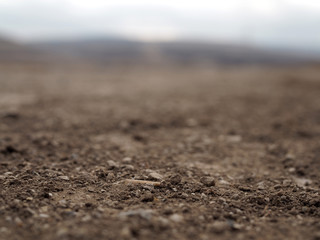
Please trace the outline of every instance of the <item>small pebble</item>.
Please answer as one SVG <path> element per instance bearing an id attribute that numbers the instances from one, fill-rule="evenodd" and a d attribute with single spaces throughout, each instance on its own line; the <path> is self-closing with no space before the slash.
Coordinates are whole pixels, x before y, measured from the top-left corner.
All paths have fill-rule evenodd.
<path id="1" fill-rule="evenodd" d="M 204 185 L 208 187 L 215 186 L 215 181 L 213 177 L 206 176 L 208 177 L 202 177 L 200 180 L 200 182 L 204 184 Z"/>
<path id="2" fill-rule="evenodd" d="M 131 163 L 132 162 L 132 158 L 129 157 L 125 157 L 125 159 L 124 157 L 122 161 L 125 163 Z"/>
<path id="3" fill-rule="evenodd" d="M 22 220 L 18 217 L 17 216 L 14 220 L 15 224 L 19 226 L 22 226 L 23 224 Z"/>
<path id="4" fill-rule="evenodd" d="M 228 185 L 230 185 L 230 182 L 227 181 L 222 179 L 223 180 L 219 180 L 219 184 Z"/>
<path id="5" fill-rule="evenodd" d="M 295 159 L 295 155 L 290 153 L 288 153 L 287 155 L 286 153 L 285 159 L 287 160 L 291 160 Z"/>
<path id="6" fill-rule="evenodd" d="M 80 220 L 83 222 L 87 222 L 91 220 L 92 219 L 90 215 L 86 215 Z"/>
<path id="7" fill-rule="evenodd" d="M 112 160 L 108 160 L 107 162 L 108 166 L 108 169 L 111 170 L 119 167 L 117 163 Z"/>
<path id="8" fill-rule="evenodd" d="M 259 182 L 257 185 L 258 190 L 264 190 L 265 188 L 265 183 L 263 182 Z"/>
<path id="9" fill-rule="evenodd" d="M 182 221 L 183 219 L 184 218 L 180 215 L 178 214 L 174 214 L 170 216 L 170 220 L 177 223 Z"/>
<path id="10" fill-rule="evenodd" d="M 120 234 L 121 238 L 126 239 L 131 239 L 132 237 L 131 231 L 129 227 L 127 226 L 125 226 L 125 228 L 124 226 L 120 232 Z"/>
<path id="11" fill-rule="evenodd" d="M 280 185 L 280 184 L 276 184 L 274 187 L 274 189 L 279 189 L 283 187 Z"/>
<path id="12" fill-rule="evenodd" d="M 108 173 L 107 178 L 107 180 L 113 180 L 115 177 L 114 173 Z"/>
<path id="13" fill-rule="evenodd" d="M 229 224 L 226 222 L 221 221 L 217 221 L 215 222 L 210 226 L 210 230 L 215 233 L 220 234 L 224 232 L 230 228 Z"/>
<path id="14" fill-rule="evenodd" d="M 239 135 L 228 135 L 226 136 L 220 137 L 220 139 L 222 139 L 229 143 L 237 143 L 242 141 L 242 137 Z"/>
<path id="15" fill-rule="evenodd" d="M 239 186 L 238 189 L 245 192 L 250 192 L 251 190 L 251 188 L 246 186 Z"/>
<path id="16" fill-rule="evenodd" d="M 127 164 L 129 165 L 124 165 L 124 167 L 126 170 L 130 170 L 133 171 L 134 170 L 134 166 L 132 165 L 131 165 Z"/>
<path id="17" fill-rule="evenodd" d="M 288 169 L 289 174 L 290 173 L 293 173 L 297 170 L 293 167 L 292 167 Z"/>
<path id="18" fill-rule="evenodd" d="M 59 203 L 59 206 L 63 207 L 67 207 L 67 202 L 64 198 L 63 200 L 61 200 L 57 203 Z"/>
<path id="19" fill-rule="evenodd" d="M 168 180 L 169 180 L 170 183 L 174 185 L 176 185 L 180 183 L 182 179 L 180 175 L 178 174 L 173 174 L 175 175 L 171 175 Z"/>
<path id="20" fill-rule="evenodd" d="M 186 122 L 187 126 L 192 127 L 194 127 L 198 125 L 198 124 L 197 120 L 193 119 L 194 118 L 189 118 L 189 120 L 188 118 Z"/>
<path id="21" fill-rule="evenodd" d="M 62 180 L 69 181 L 70 180 L 68 176 L 59 176 L 58 178 Z"/>
<path id="22" fill-rule="evenodd" d="M 292 182 L 293 181 L 286 179 L 288 180 L 283 180 L 283 185 L 287 185 L 286 186 L 291 184 Z"/>
<path id="23" fill-rule="evenodd" d="M 54 194 L 45 192 L 43 195 L 44 198 L 51 198 L 54 196 L 52 195 Z"/>
<path id="24" fill-rule="evenodd" d="M 155 180 L 162 181 L 163 180 L 163 176 L 161 174 L 154 172 L 150 172 L 148 175 L 150 179 Z"/>

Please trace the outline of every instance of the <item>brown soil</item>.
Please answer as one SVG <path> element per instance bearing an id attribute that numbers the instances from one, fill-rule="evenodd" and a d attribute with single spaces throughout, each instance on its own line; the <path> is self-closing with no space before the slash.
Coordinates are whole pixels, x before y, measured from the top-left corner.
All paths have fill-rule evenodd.
<path id="1" fill-rule="evenodd" d="M 114 66 L 109 68 L 82 66 L 0 66 L 0 239 L 174 239 L 320 239 L 320 67 L 271 68 L 261 67 L 224 68 L 201 66 L 155 66 L 147 65 Z M 151 181 L 147 182 L 130 181 L 130 179 Z"/>

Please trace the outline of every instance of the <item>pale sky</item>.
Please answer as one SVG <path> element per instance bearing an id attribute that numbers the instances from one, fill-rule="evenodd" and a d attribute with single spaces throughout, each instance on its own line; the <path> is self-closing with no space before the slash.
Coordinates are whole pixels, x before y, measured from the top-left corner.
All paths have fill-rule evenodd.
<path id="1" fill-rule="evenodd" d="M 146 0 L 119 0 L 115 1 L 99 0 L 0 0 L 0 33 L 25 41 L 58 39 L 62 38 L 67 39 L 81 37 L 116 35 L 147 41 L 160 40 L 196 39 L 205 41 L 212 40 L 226 42 L 241 42 L 261 45 L 320 50 L 320 0 L 199 0 L 195 1 L 165 0 L 158 1 Z"/>

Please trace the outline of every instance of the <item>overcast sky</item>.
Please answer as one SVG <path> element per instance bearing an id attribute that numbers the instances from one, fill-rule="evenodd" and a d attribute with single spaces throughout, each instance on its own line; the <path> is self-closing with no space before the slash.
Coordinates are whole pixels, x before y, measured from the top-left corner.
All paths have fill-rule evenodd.
<path id="1" fill-rule="evenodd" d="M 146 0 L 119 0 L 115 1 L 99 0 L 0 0 L 0 34 L 2 33 L 25 41 L 83 37 L 110 35 L 118 35 L 146 41 L 155 40 L 166 40 L 189 39 L 212 40 L 226 42 L 240 42 L 271 46 L 278 46 L 282 47 L 320 50 L 320 0 L 199 0 L 195 1 L 165 0 L 158 1 Z"/>

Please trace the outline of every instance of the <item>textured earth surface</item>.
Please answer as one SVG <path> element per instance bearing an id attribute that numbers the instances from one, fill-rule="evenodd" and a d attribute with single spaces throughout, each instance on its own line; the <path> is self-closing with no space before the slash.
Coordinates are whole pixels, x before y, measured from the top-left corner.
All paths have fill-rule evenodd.
<path id="1" fill-rule="evenodd" d="M 320 66 L 288 67 L 215 67 L 202 65 L 196 66 L 159 66 L 151 64 L 103 67 L 84 65 L 47 66 L 41 65 L 0 65 L 0 240 L 19 239 L 180 239 L 320 239 Z"/>

